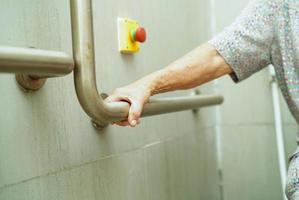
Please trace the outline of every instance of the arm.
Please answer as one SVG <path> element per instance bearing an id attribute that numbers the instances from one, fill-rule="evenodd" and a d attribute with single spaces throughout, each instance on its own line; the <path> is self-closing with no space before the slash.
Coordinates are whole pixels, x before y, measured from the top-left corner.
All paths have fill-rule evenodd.
<path id="1" fill-rule="evenodd" d="M 129 113 L 128 120 L 116 123 L 119 125 L 124 126 L 129 125 L 133 127 L 140 123 L 140 118 L 144 104 L 148 101 L 150 96 L 161 93 L 178 90 L 189 89 L 200 85 L 210 81 L 223 75 L 231 73 L 232 71 L 228 64 L 225 61 L 218 53 L 216 49 L 210 44 L 206 43 L 192 51 L 183 57 L 174 62 L 165 68 L 148 75 L 127 86 L 116 89 L 106 100 L 107 102 L 116 101 L 125 101 L 131 104 Z"/>
<path id="2" fill-rule="evenodd" d="M 121 125 L 128 125 L 135 126 L 139 123 L 139 119 L 142 111 L 143 106 L 148 100 L 150 96 L 159 93 L 183 89 L 188 89 L 202 84 L 226 74 L 230 74 L 235 82 L 239 82 L 249 77 L 253 74 L 259 71 L 271 63 L 271 46 L 275 40 L 274 35 L 275 29 L 274 25 L 276 21 L 276 13 L 279 12 L 281 5 L 279 1 L 272 1 L 256 0 L 251 2 L 243 11 L 241 15 L 236 19 L 234 23 L 227 28 L 220 34 L 207 43 L 195 49 L 185 56 L 171 64 L 167 67 L 151 74 L 127 86 L 115 90 L 112 95 L 106 101 L 126 101 L 131 104 L 128 120 L 116 124 Z"/>

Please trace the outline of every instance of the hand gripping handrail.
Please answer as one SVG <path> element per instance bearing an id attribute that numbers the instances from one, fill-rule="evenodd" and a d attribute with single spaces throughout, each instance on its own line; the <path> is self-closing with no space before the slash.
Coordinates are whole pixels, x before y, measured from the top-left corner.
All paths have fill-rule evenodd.
<path id="1" fill-rule="evenodd" d="M 61 76 L 68 74 L 73 70 L 74 66 L 74 62 L 72 57 L 62 52 L 45 50 L 42 50 L 31 48 L 12 47 L 6 46 L 0 46 L 0 72 L 11 73 L 17 73 L 16 78 L 21 87 L 27 90 L 37 90 L 42 87 L 45 81 L 45 78 Z"/>
<path id="2" fill-rule="evenodd" d="M 129 110 L 129 104 L 125 102 L 118 102 L 108 103 L 103 100 L 102 95 L 99 94 L 96 84 L 95 67 L 93 31 L 92 14 L 92 7 L 91 0 L 71 0 L 71 10 L 72 34 L 75 65 L 74 76 L 75 86 L 78 98 L 81 105 L 85 111 L 92 119 L 97 128 L 102 128 L 107 126 L 110 122 L 114 122 L 126 118 Z M 193 96 L 170 98 L 152 99 L 145 105 L 142 116 L 148 116 L 180 111 L 184 110 L 193 109 L 200 107 L 221 104 L 223 101 L 223 97 L 218 95 L 197 95 Z"/>

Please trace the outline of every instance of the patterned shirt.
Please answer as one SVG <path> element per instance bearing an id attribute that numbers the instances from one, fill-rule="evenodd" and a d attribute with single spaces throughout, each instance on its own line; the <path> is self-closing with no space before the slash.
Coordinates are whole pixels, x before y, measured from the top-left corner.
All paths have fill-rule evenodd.
<path id="1" fill-rule="evenodd" d="M 299 124 L 299 0 L 256 0 L 249 3 L 249 4 L 235 22 L 214 38 L 209 43 L 213 45 L 223 57 L 233 70 L 231 76 L 235 82 L 242 81 L 254 73 L 262 69 L 270 64 L 274 66 L 276 73 L 277 80 L 291 112 Z"/>

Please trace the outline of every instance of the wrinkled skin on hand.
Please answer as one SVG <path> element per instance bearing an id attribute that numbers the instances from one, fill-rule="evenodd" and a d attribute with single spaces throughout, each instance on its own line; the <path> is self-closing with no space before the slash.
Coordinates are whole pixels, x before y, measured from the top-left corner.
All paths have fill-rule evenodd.
<path id="1" fill-rule="evenodd" d="M 136 127 L 139 123 L 140 125 L 140 118 L 142 113 L 143 107 L 148 101 L 150 96 L 151 96 L 150 89 L 146 86 L 147 84 L 140 82 L 139 83 L 135 83 L 119 88 L 115 89 L 111 95 L 104 100 L 107 102 L 115 102 L 124 101 L 129 103 L 130 105 L 129 113 L 127 119 L 122 121 L 113 123 L 114 124 L 121 126 L 127 126 Z"/>

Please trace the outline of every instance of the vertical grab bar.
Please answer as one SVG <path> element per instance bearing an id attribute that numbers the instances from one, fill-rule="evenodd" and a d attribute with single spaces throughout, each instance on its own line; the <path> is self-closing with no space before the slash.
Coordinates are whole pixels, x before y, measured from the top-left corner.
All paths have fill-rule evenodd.
<path id="1" fill-rule="evenodd" d="M 94 47 L 92 15 L 92 4 L 91 0 L 71 0 L 71 14 L 72 28 L 73 52 L 75 63 L 74 77 L 76 92 L 80 103 L 85 112 L 91 117 L 97 128 L 104 128 L 111 122 L 119 121 L 127 117 L 129 109 L 129 104 L 125 102 L 118 102 L 108 103 L 104 101 L 97 88 L 96 83 Z M 142 116 L 149 116 L 192 109 L 201 107 L 221 104 L 223 101 L 223 97 L 219 95 L 194 95 L 196 96 L 191 96 L 171 98 L 151 99 L 144 107 Z"/>

